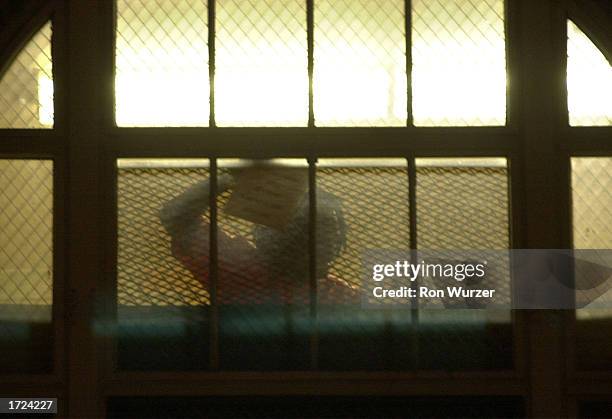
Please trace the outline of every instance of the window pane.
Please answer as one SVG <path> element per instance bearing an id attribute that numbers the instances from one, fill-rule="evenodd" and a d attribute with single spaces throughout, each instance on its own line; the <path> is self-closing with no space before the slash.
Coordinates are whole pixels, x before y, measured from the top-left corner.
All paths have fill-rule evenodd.
<path id="1" fill-rule="evenodd" d="M 316 126 L 405 126 L 407 112 L 404 1 L 394 0 L 353 0 L 341 1 L 322 0 L 315 2 L 314 67 L 314 111 Z"/>
<path id="2" fill-rule="evenodd" d="M 416 193 L 417 211 L 417 248 L 424 250 L 450 250 L 509 249 L 509 230 L 508 175 L 505 158 L 497 159 L 417 159 L 417 189 Z M 441 310 L 420 310 L 419 315 L 419 355 L 420 367 L 426 369 L 502 369 L 511 368 L 513 363 L 511 315 L 510 310 L 493 309 L 489 310 L 472 309 L 466 310 L 447 309 Z M 496 270 L 488 270 L 486 280 L 491 281 L 498 293 L 510 300 L 510 267 L 509 258 Z M 427 308 L 427 301 L 420 301 L 420 306 Z M 453 348 L 450 354 L 447 348 Z"/>
<path id="3" fill-rule="evenodd" d="M 573 217 L 574 247 L 578 249 L 605 249 L 612 248 L 612 158 L 572 158 Z"/>
<path id="4" fill-rule="evenodd" d="M 572 191 L 573 213 L 573 235 L 574 249 L 612 249 L 612 158 L 603 157 L 601 158 L 572 158 Z M 612 338 L 612 310 L 605 308 L 590 309 L 586 308 L 576 310 L 576 316 L 578 321 L 576 325 L 576 353 L 577 367 L 581 369 L 612 369 L 612 354 L 609 343 Z M 612 292 L 608 291 L 592 302 L 596 303 L 612 301 Z"/>
<path id="5" fill-rule="evenodd" d="M 51 50 L 51 24 L 47 23 L 41 30 L 37 32 L 19 53 L 3 75 L 0 81 L 0 128 L 52 128 L 54 122 L 52 65 Z"/>
<path id="6" fill-rule="evenodd" d="M 301 159 L 287 159 L 262 162 L 225 159 L 219 161 L 219 191 L 221 195 L 219 203 L 218 230 L 219 279 L 217 291 L 219 310 L 219 348 L 221 369 L 230 370 L 309 370 L 310 319 L 309 314 L 309 258 L 308 254 L 309 226 L 308 173 L 306 161 Z"/>
<path id="7" fill-rule="evenodd" d="M 612 125 L 612 67 L 605 57 L 587 36 L 572 22 L 568 20 L 568 37 L 567 50 L 568 54 L 567 73 L 568 104 L 570 125 L 575 126 L 591 126 Z"/>
<path id="8" fill-rule="evenodd" d="M 412 0 L 412 88 L 414 125 L 419 126 L 464 126 L 505 125 L 506 115 L 506 78 L 504 16 L 504 0 Z"/>
<path id="9" fill-rule="evenodd" d="M 49 372 L 52 367 L 53 348 L 51 344 L 53 333 L 52 329 L 53 237 L 53 167 L 51 161 L 27 160 L 0 160 L 0 353 L 11 356 L 0 356 L 0 373 L 34 373 Z"/>
<path id="10" fill-rule="evenodd" d="M 215 118 L 218 126 L 306 126 L 308 121 L 308 79 L 305 2 L 300 0 L 282 1 L 255 0 L 249 1 L 226 0 L 217 2 L 216 16 Z"/>
<path id="11" fill-rule="evenodd" d="M 118 258 L 117 262 L 118 346 L 118 365 L 120 369 L 135 370 L 190 370 L 207 369 L 209 364 L 208 318 L 209 294 L 187 259 L 191 253 L 207 258 L 208 236 L 200 227 L 208 222 L 208 195 L 207 187 L 209 172 L 207 160 L 159 160 L 121 159 L 118 163 Z M 193 191 L 180 202 L 172 200 L 185 194 L 189 187 Z"/>
<path id="12" fill-rule="evenodd" d="M 324 370 L 404 370 L 413 368 L 416 360 L 414 349 L 415 328 L 409 311 L 366 308 L 362 305 L 363 256 L 368 249 L 382 249 L 405 250 L 410 248 L 410 228 L 407 163 L 405 159 L 320 159 L 317 168 L 317 246 L 318 282 L 319 367 Z"/>
<path id="13" fill-rule="evenodd" d="M 118 126 L 207 126 L 209 122 L 209 99 L 207 5 L 205 1 L 177 0 L 117 0 L 116 74 L 115 83 L 116 105 L 116 121 Z"/>

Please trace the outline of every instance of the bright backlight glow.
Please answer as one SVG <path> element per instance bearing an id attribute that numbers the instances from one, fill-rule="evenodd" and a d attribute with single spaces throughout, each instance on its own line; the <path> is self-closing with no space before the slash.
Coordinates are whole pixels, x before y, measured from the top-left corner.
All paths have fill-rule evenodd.
<path id="1" fill-rule="evenodd" d="M 45 74 L 40 74 L 38 78 L 38 97 L 39 107 L 38 112 L 39 122 L 44 126 L 53 126 L 54 120 L 54 112 L 53 93 L 54 89 L 53 84 L 53 80 Z"/>
<path id="2" fill-rule="evenodd" d="M 308 122 L 308 86 L 306 20 L 305 3 L 301 0 L 270 1 L 266 0 L 226 0 L 217 3 L 216 19 L 215 119 L 218 126 L 306 126 Z"/>
<path id="3" fill-rule="evenodd" d="M 412 0 L 412 53 L 413 61 L 412 76 L 413 112 L 414 124 L 418 126 L 464 126 L 505 125 L 506 111 L 506 74 L 504 20 L 504 0 Z"/>
<path id="4" fill-rule="evenodd" d="M 506 72 L 503 0 L 443 0 L 436 2 L 413 0 L 412 55 L 412 105 L 414 124 L 418 126 L 461 126 L 504 125 L 506 116 Z M 350 9 L 354 14 L 339 13 L 337 2 L 317 1 L 313 81 L 315 122 L 317 126 L 403 126 L 406 119 L 406 78 L 401 41 L 404 35 L 401 25 L 402 8 L 387 2 L 349 2 L 342 7 Z M 261 7 L 278 8 L 263 1 L 236 18 L 240 5 L 237 1 L 231 8 L 226 5 L 226 22 L 218 22 L 215 86 L 215 107 L 217 124 L 221 126 L 306 126 L 308 118 L 308 94 L 307 57 L 301 1 L 289 13 L 294 19 L 291 25 L 279 25 L 288 12 L 281 8 L 270 15 L 264 28 L 253 22 L 253 13 L 261 15 Z M 131 21 L 138 10 L 130 9 L 118 20 L 116 94 L 116 118 L 118 126 L 207 126 L 210 112 L 207 38 L 203 33 L 207 27 L 203 8 L 190 14 L 172 8 L 172 17 L 183 32 L 162 30 L 145 19 Z M 612 121 L 612 69 L 602 53 L 576 25 L 568 21 L 568 53 L 567 82 L 570 125 L 610 125 Z M 53 120 L 53 86 L 50 77 L 42 75 L 38 78 L 39 118 L 41 125 L 50 126 Z M 376 32 L 384 19 L 391 19 L 387 33 Z M 166 2 L 164 7 L 178 7 L 176 2 Z"/>
<path id="5" fill-rule="evenodd" d="M 404 18 L 404 2 L 400 0 L 357 0 L 343 1 L 319 0 L 315 2 L 314 65 L 314 108 L 315 126 L 405 126 L 407 114 L 407 89 Z"/>
<path id="6" fill-rule="evenodd" d="M 587 36 L 572 22 L 568 20 L 568 39 L 567 50 L 568 54 L 567 69 L 567 84 L 569 117 L 570 125 L 577 126 L 612 125 L 612 67 L 604 56 Z"/>
<path id="7" fill-rule="evenodd" d="M 115 83 L 116 95 L 116 120 L 118 126 L 196 126 L 207 125 L 208 121 L 209 98 L 208 75 L 196 72 L 182 71 L 167 72 L 163 71 L 129 72 L 117 75 Z"/>

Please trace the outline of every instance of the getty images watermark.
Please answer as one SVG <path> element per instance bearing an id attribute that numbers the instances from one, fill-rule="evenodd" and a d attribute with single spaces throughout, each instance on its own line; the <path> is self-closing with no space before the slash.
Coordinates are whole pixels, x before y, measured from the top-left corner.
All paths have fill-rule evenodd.
<path id="1" fill-rule="evenodd" d="M 595 308 L 612 308 L 612 250 L 568 250 L 548 249 L 526 250 L 400 250 L 370 249 L 363 253 L 362 300 L 365 307 L 420 308 L 442 309 L 447 308 L 554 309 Z"/>

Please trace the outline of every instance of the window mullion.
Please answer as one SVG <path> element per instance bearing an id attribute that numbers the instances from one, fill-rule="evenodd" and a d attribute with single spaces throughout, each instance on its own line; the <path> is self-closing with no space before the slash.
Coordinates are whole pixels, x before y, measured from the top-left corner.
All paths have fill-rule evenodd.
<path id="1" fill-rule="evenodd" d="M 306 0 L 307 37 L 308 63 L 309 93 L 308 96 L 308 104 L 309 108 L 308 117 L 308 127 L 315 127 L 314 110 L 314 94 L 313 85 L 314 63 L 314 0 Z"/>
<path id="2" fill-rule="evenodd" d="M 208 0 L 208 44 L 209 78 L 209 104 L 210 108 L 209 117 L 209 127 L 216 127 L 215 108 L 215 83 L 214 85 L 216 67 L 215 50 L 216 45 L 215 43 L 216 13 L 216 0 Z"/>

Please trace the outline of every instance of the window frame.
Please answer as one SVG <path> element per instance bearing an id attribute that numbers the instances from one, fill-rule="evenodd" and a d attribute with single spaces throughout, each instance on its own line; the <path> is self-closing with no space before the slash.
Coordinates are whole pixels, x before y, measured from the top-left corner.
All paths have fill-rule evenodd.
<path id="1" fill-rule="evenodd" d="M 393 392 L 402 395 L 487 394 L 523 396 L 531 415 L 559 416 L 560 412 L 571 412 L 582 397 L 612 393 L 611 373 L 574 371 L 573 355 L 575 319 L 574 312 L 514 312 L 514 348 L 516 367 L 513 371 L 474 372 L 336 373 L 307 372 L 303 373 L 116 373 L 108 336 L 98 336 L 91 325 L 109 320 L 107 308 L 98 303 L 113 295 L 116 265 L 116 159 L 125 158 L 305 157 L 313 160 L 318 157 L 507 157 L 510 176 L 511 240 L 515 248 L 571 247 L 571 156 L 612 156 L 612 127 L 568 127 L 566 92 L 562 90 L 566 60 L 566 20 L 570 18 L 586 30 L 577 13 L 592 13 L 582 0 L 506 1 L 507 124 L 503 127 L 445 127 L 352 128 L 348 127 L 258 128 L 173 128 L 118 128 L 114 122 L 114 53 L 115 21 L 114 2 L 52 0 L 20 29 L 20 35 L 10 41 L 13 55 L 40 23 L 52 18 L 52 39 L 55 117 L 53 130 L 0 130 L 0 158 L 48 158 L 54 160 L 54 281 L 55 373 L 42 376 L 2 376 L 2 394 L 36 395 L 53 393 L 66 400 L 64 411 L 80 417 L 103 414 L 107 396 L 158 394 L 191 395 L 216 394 L 385 394 L 393 382 Z M 212 69 L 214 63 L 214 10 L 209 10 L 209 49 L 212 35 Z M 307 0 L 308 24 L 312 28 L 314 0 Z M 312 81 L 312 33 L 309 37 L 309 76 Z M 407 48 L 407 71 L 410 78 L 410 48 Z M 311 85 L 309 119 L 313 122 Z M 560 342 L 551 353 L 548 341 Z M 406 13 L 406 26 L 410 29 L 410 13 Z M 409 119 L 412 100 L 408 88 Z"/>

